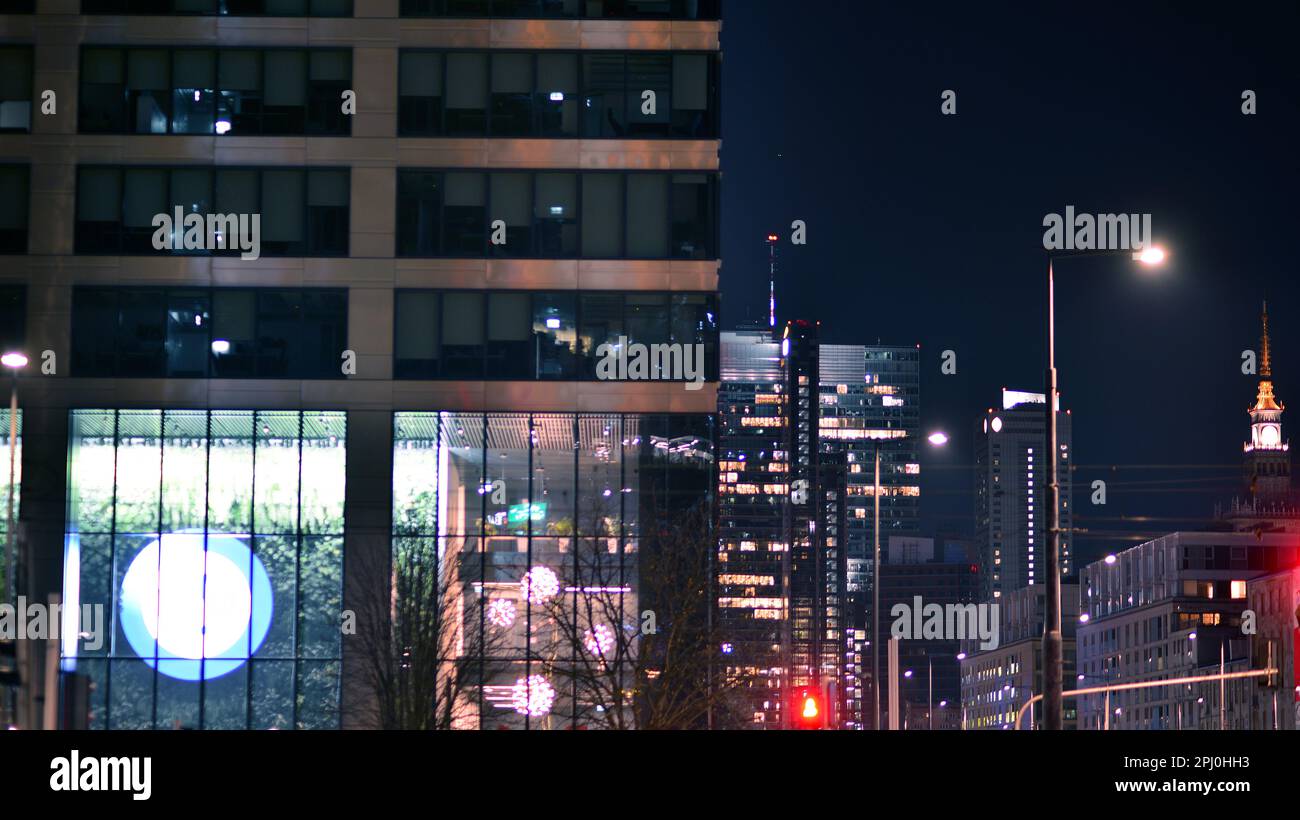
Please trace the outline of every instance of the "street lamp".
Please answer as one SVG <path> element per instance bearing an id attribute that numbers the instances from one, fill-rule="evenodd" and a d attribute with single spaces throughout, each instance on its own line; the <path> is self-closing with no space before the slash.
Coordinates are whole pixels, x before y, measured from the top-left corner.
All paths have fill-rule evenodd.
<path id="1" fill-rule="evenodd" d="M 1046 439 L 1048 458 L 1048 544 L 1046 568 L 1048 583 L 1043 641 L 1044 683 L 1043 713 L 1044 729 L 1059 730 L 1063 728 L 1063 647 L 1061 617 L 1060 537 L 1059 453 L 1056 416 L 1057 372 L 1055 364 L 1054 258 L 1085 255 L 1100 256 L 1131 253 L 1134 260 L 1146 265 L 1157 265 L 1165 260 L 1165 251 L 1153 246 L 1134 253 L 1130 251 L 1108 252 L 1084 252 L 1076 254 L 1049 254 L 1047 277 L 1047 347 L 1048 357 L 1046 374 L 1045 409 L 1047 425 Z"/>
<path id="2" fill-rule="evenodd" d="M 880 688 L 880 660 L 879 656 L 880 630 L 880 510 L 881 481 L 880 476 L 880 449 L 881 437 L 872 438 L 874 448 L 873 515 L 873 576 L 872 581 L 873 595 L 872 618 L 872 685 L 874 701 L 873 723 L 877 729 L 881 729 Z M 947 443 L 948 437 L 945 433 L 937 431 L 927 436 L 927 441 L 933 446 L 939 447 Z M 905 432 L 899 438 L 907 437 Z"/>

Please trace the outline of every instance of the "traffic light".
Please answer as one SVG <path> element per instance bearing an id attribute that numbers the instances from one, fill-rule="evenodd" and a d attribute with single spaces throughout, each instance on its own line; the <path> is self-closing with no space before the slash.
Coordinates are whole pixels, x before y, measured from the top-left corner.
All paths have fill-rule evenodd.
<path id="1" fill-rule="evenodd" d="M 825 719 L 826 708 L 825 699 L 820 689 L 816 687 L 801 687 L 795 690 L 794 707 L 793 714 L 795 727 L 799 729 L 825 729 Z"/>

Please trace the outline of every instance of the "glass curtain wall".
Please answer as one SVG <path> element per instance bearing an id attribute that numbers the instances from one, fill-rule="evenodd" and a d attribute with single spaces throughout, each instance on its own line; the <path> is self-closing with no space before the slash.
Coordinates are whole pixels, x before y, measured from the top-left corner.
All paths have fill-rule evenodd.
<path id="1" fill-rule="evenodd" d="M 396 413 L 394 443 L 394 567 L 434 564 L 449 635 L 438 642 L 444 689 L 437 697 L 450 717 L 448 729 L 568 729 L 634 725 L 635 705 L 625 691 L 632 688 L 642 609 L 650 604 L 639 597 L 639 571 L 654 519 L 669 508 L 682 509 L 707 500 L 712 462 L 712 421 L 710 416 L 647 416 L 612 414 L 496 414 L 444 413 Z"/>
<path id="2" fill-rule="evenodd" d="M 88 727 L 113 729 L 140 728 L 336 728 L 339 724 L 346 413 L 316 411 L 76 410 L 71 413 L 64 599 L 67 613 L 62 626 L 62 667 L 88 688 Z"/>

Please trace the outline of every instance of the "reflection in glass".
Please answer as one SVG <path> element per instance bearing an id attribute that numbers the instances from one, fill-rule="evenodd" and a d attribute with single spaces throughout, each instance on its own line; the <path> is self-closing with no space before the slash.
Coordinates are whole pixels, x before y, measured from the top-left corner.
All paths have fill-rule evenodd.
<path id="1" fill-rule="evenodd" d="M 457 683 L 451 686 L 451 728 L 567 729 L 609 725 L 600 715 L 610 691 L 579 672 L 593 662 L 588 644 L 607 655 L 594 658 L 600 682 L 622 688 L 640 618 L 638 603 L 639 510 L 648 507 L 663 515 L 708 500 L 711 484 L 711 420 L 706 416 L 654 416 L 554 413 L 541 414 L 397 413 L 394 420 L 394 562 L 417 552 L 438 562 L 437 577 L 447 579 L 447 611 L 456 619 L 457 639 L 438 656 L 438 667 L 457 670 Z M 403 570 L 394 579 L 402 588 Z"/>
<path id="2" fill-rule="evenodd" d="M 87 678 L 91 728 L 325 728 L 338 726 L 342 590 L 346 414 L 334 411 L 75 410 L 71 413 L 67 531 L 65 537 L 65 604 L 103 604 L 109 636 L 99 647 L 83 636 L 64 635 L 62 670 Z"/>

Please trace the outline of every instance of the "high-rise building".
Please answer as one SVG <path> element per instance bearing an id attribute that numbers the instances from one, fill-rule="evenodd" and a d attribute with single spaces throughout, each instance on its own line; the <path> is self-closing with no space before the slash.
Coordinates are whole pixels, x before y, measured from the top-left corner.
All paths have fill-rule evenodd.
<path id="1" fill-rule="evenodd" d="M 882 550 L 891 536 L 913 534 L 919 531 L 920 350 L 916 346 L 820 345 L 821 449 L 846 454 L 849 480 L 847 560 L 848 568 L 848 590 L 851 594 L 870 589 L 874 529 L 874 459 L 876 446 L 881 450 L 881 495 L 880 514 Z"/>
<path id="2" fill-rule="evenodd" d="M 1045 582 L 1045 554 L 1051 543 L 1046 528 L 1048 514 L 1042 503 L 1047 496 L 1045 395 L 1003 389 L 1001 409 L 989 408 L 975 423 L 975 514 L 977 538 L 981 552 L 982 600 L 994 600 L 1004 592 Z M 1058 396 L 1057 412 L 1061 575 L 1068 576 L 1073 570 L 1071 448 L 1072 438 L 1070 413 L 1060 410 Z"/>
<path id="3" fill-rule="evenodd" d="M 978 640 L 963 641 L 960 654 L 961 716 L 962 729 L 970 730 L 1013 729 L 1020 710 L 1033 695 L 1043 691 L 1042 643 L 1044 631 L 1046 584 L 1038 584 L 1005 592 L 998 600 L 985 602 L 998 608 L 999 633 L 997 646 L 985 646 Z M 1079 613 L 1079 586 L 1073 583 L 1062 583 L 1061 602 L 1064 684 L 1066 688 L 1084 688 L 1083 680 L 1076 685 L 1076 630 Z M 1078 702 L 1067 697 L 1063 707 L 1063 729 L 1077 729 Z M 1040 700 L 1024 718 L 1021 728 L 1041 725 L 1042 705 Z"/>
<path id="4" fill-rule="evenodd" d="M 717 563 L 718 626 L 728 644 L 725 673 L 743 677 L 755 727 L 782 728 L 784 711 L 785 652 L 789 647 L 788 568 L 788 534 L 785 529 L 786 506 L 789 502 L 786 401 L 780 343 L 765 329 L 721 333 L 721 380 L 718 393 L 719 465 L 718 505 L 719 541 Z"/>
<path id="5" fill-rule="evenodd" d="M 853 650 L 847 619 L 849 612 L 844 588 L 846 567 L 843 539 L 845 530 L 847 461 L 843 453 L 823 452 L 818 442 L 821 418 L 819 394 L 820 352 L 818 325 L 800 319 L 787 323 L 782 340 L 784 389 L 788 410 L 787 449 L 789 456 L 790 502 L 786 507 L 786 528 L 789 533 L 790 686 L 818 686 L 829 693 L 832 726 L 842 727 L 855 720 L 847 712 L 844 658 Z"/>
<path id="6" fill-rule="evenodd" d="M 338 627 L 410 555 L 427 557 L 450 590 L 455 659 L 455 726 L 561 728 L 595 725 L 612 710 L 560 670 L 553 604 L 599 592 L 627 614 L 586 626 L 588 651 L 604 651 L 656 604 L 639 598 L 642 570 L 663 547 L 658 519 L 713 499 L 717 348 L 720 21 L 717 0 L 464 0 L 289 0 L 285 2 L 40 0 L 30 12 L 0 14 L 0 254 L 0 332 L 32 360 L 18 381 L 23 433 L 20 589 L 36 601 L 52 593 L 106 610 L 108 641 L 67 636 L 61 681 L 44 681 L 43 651 L 26 659 L 20 726 L 42 726 L 35 694 L 66 684 L 86 697 L 69 722 L 94 727 L 320 727 L 377 725 L 364 647 Z M 197 629 L 215 577 L 238 604 Z M 207 562 L 209 587 L 192 583 Z"/>

